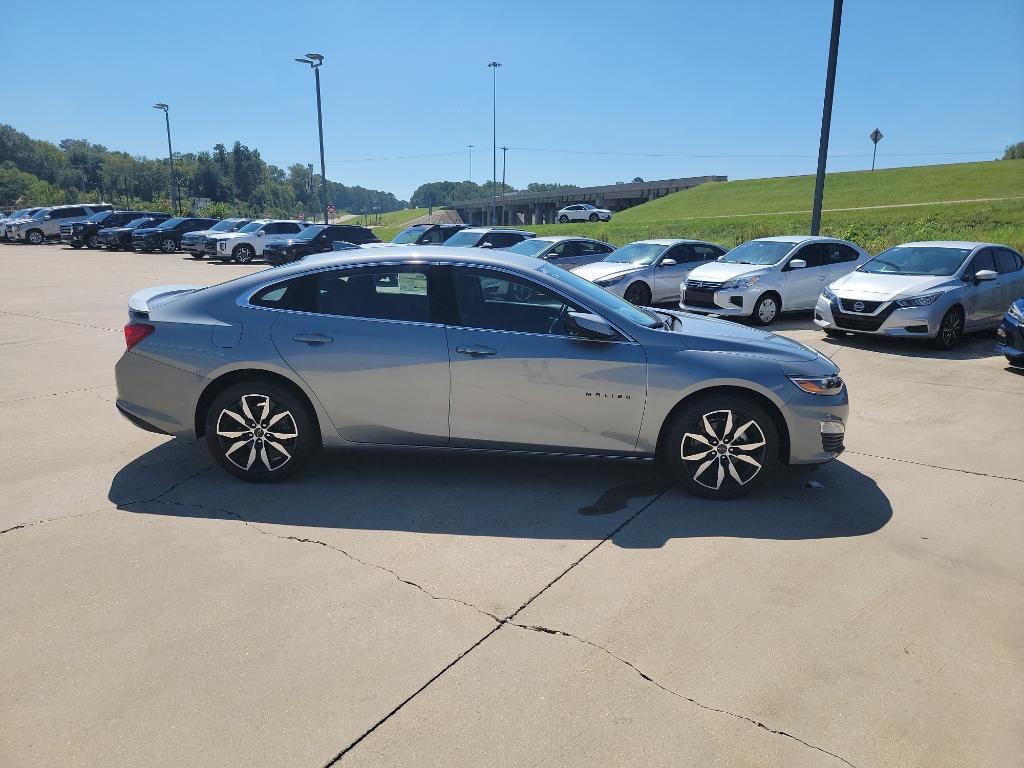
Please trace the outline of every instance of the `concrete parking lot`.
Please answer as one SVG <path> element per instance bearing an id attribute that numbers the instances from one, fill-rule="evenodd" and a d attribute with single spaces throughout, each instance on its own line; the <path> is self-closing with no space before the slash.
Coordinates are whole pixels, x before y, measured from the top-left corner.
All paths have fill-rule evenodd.
<path id="1" fill-rule="evenodd" d="M 113 365 L 122 351 L 127 294 L 155 283 L 213 283 L 255 269 L 158 254 L 101 253 L 48 246 L 1 246 L 0 486 L 0 765 L 9 766 L 620 766 L 1018 766 L 1024 747 L 1024 585 L 1022 579 L 1024 460 L 1020 429 L 1024 382 L 992 349 L 994 336 L 972 337 L 953 354 L 873 340 L 825 340 L 806 317 L 786 318 L 779 331 L 825 351 L 840 365 L 852 391 L 847 453 L 812 475 L 785 475 L 740 503 L 710 503 L 685 495 L 645 462 L 404 451 L 328 452 L 292 482 L 265 488 L 239 483 L 214 466 L 204 448 L 139 431 L 114 411 Z"/>

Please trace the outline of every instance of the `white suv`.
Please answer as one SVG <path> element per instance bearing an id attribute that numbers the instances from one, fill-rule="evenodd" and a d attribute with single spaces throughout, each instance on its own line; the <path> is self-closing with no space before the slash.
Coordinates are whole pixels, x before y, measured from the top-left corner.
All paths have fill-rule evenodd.
<path id="1" fill-rule="evenodd" d="M 265 244 L 270 241 L 290 238 L 305 228 L 306 223 L 298 220 L 282 220 L 256 219 L 235 232 L 209 235 L 206 241 L 208 251 L 212 245 L 214 258 L 223 261 L 233 261 L 237 263 L 250 263 L 254 258 L 262 257 Z"/>
<path id="2" fill-rule="evenodd" d="M 31 219 L 19 221 L 7 228 L 8 236 L 13 240 L 38 245 L 49 239 L 60 238 L 60 225 L 83 222 L 95 213 L 113 210 L 110 204 L 91 204 L 89 205 L 67 205 L 41 209 Z"/>
<path id="3" fill-rule="evenodd" d="M 851 272 L 871 258 L 867 252 L 853 243 L 830 238 L 802 236 L 783 236 L 750 240 L 736 247 L 715 261 L 698 267 L 688 274 L 680 287 L 680 307 L 686 311 L 718 315 L 751 316 L 756 324 L 767 325 L 774 321 L 781 311 L 813 309 L 823 289 L 830 283 Z"/>

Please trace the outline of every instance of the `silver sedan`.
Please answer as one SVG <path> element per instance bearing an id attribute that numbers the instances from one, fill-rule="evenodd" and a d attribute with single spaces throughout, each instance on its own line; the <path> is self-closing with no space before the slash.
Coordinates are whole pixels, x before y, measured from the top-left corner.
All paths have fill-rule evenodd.
<path id="1" fill-rule="evenodd" d="M 544 260 L 563 269 L 571 269 L 601 260 L 614 251 L 615 247 L 607 243 L 589 238 L 568 236 L 542 236 L 525 240 L 510 247 L 508 251 Z"/>
<path id="2" fill-rule="evenodd" d="M 191 439 L 201 437 L 224 470 L 246 481 L 265 482 L 290 477 L 319 447 L 376 445 L 496 449 L 652 458 L 658 456 L 687 489 L 710 498 L 731 498 L 751 490 L 779 466 L 828 462 L 842 450 L 848 406 L 846 389 L 834 364 L 814 350 L 789 339 L 722 321 L 666 310 L 643 310 L 548 262 L 512 253 L 448 247 L 385 246 L 269 269 L 216 286 L 160 286 L 130 296 L 125 352 L 116 366 L 117 409 L 141 428 Z"/>

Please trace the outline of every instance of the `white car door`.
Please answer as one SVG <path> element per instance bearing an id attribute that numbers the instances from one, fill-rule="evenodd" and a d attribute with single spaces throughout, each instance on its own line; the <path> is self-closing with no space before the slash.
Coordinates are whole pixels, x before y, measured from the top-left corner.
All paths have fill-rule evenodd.
<path id="1" fill-rule="evenodd" d="M 827 252 L 827 274 L 825 286 L 852 272 L 862 263 L 868 260 L 869 256 L 862 255 L 860 251 L 842 243 L 825 243 Z"/>
<path id="2" fill-rule="evenodd" d="M 828 264 L 826 260 L 827 249 L 830 244 L 810 243 L 800 248 L 788 257 L 786 265 L 781 269 L 784 280 L 784 293 L 782 303 L 782 310 L 812 309 L 828 280 Z M 806 267 L 795 269 L 790 266 L 790 262 L 799 259 L 806 263 Z"/>
<path id="3" fill-rule="evenodd" d="M 985 248 L 976 253 L 971 263 L 963 273 L 963 277 L 966 289 L 965 311 L 966 309 L 965 329 L 973 329 L 996 323 L 1001 319 L 1006 309 L 1002 302 L 1002 287 L 999 279 L 983 281 L 974 280 L 974 275 L 981 270 L 997 271 L 994 250 L 990 248 Z"/>
<path id="4" fill-rule="evenodd" d="M 658 302 L 678 300 L 681 282 L 690 271 L 696 266 L 693 262 L 696 258 L 690 244 L 677 244 L 666 250 L 655 263 L 654 270 L 654 281 L 652 301 Z M 676 262 L 666 265 L 665 261 Z"/>

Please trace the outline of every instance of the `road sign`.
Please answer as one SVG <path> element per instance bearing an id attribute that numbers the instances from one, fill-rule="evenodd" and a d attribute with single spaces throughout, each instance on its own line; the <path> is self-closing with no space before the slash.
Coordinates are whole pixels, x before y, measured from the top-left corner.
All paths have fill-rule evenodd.
<path id="1" fill-rule="evenodd" d="M 876 128 L 872 132 L 869 137 L 875 145 L 884 137 L 880 130 Z"/>
<path id="2" fill-rule="evenodd" d="M 333 216 L 336 212 L 336 208 L 333 204 L 329 204 L 327 208 L 327 210 L 328 214 Z"/>
<path id="3" fill-rule="evenodd" d="M 305 214 L 300 212 L 297 217 L 299 221 L 305 221 Z"/>

